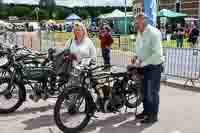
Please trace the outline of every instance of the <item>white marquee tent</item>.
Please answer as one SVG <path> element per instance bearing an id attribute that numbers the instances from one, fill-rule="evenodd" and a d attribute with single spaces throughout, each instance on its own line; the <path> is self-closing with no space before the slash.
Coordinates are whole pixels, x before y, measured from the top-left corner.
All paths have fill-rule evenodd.
<path id="1" fill-rule="evenodd" d="M 120 18 L 129 17 L 133 17 L 133 16 L 131 13 L 133 12 L 129 12 L 126 14 L 123 12 L 117 9 L 115 10 L 111 13 L 99 15 L 101 16 L 97 17 L 102 19 L 115 18 Z"/>

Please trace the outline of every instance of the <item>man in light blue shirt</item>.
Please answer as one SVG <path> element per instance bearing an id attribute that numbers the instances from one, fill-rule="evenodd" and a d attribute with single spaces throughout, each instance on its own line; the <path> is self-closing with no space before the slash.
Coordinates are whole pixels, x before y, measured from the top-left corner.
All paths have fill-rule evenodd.
<path id="1" fill-rule="evenodd" d="M 144 16 L 146 15 L 140 14 L 136 17 L 136 22 L 135 22 L 138 33 L 136 40 L 136 52 L 135 50 L 136 56 L 133 58 L 137 60 L 134 62 L 138 67 L 142 67 L 144 70 L 144 94 L 143 105 L 144 109 L 142 113 L 137 115 L 136 118 L 142 120 L 141 123 L 152 123 L 157 121 L 158 119 L 159 105 L 159 99 L 160 83 L 162 68 L 162 64 L 164 61 L 163 53 L 162 44 L 161 32 L 156 28 L 148 24 L 148 18 Z"/>

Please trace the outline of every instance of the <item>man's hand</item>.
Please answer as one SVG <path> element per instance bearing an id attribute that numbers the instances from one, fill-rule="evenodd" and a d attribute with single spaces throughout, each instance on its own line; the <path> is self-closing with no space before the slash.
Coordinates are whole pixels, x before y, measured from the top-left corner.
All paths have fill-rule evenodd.
<path id="1" fill-rule="evenodd" d="M 135 62 L 136 67 L 142 67 L 141 64 L 142 64 L 141 60 L 137 59 Z"/>
<path id="2" fill-rule="evenodd" d="M 137 57 L 135 56 L 131 59 L 131 63 L 134 64 L 135 64 L 135 63 L 137 59 Z"/>
<path id="3" fill-rule="evenodd" d="M 135 65 L 137 67 L 141 67 L 141 65 L 142 61 L 140 60 L 135 56 L 131 59 L 131 64 Z"/>

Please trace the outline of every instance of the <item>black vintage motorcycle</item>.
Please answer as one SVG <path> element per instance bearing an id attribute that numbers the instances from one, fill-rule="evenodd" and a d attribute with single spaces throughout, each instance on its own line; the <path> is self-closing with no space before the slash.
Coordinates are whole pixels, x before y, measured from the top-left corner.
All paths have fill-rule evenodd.
<path id="1" fill-rule="evenodd" d="M 117 73 L 109 72 L 102 72 L 101 69 L 107 66 L 100 66 L 92 67 L 91 68 L 92 64 L 80 67 L 80 73 L 79 77 L 80 81 L 79 84 L 73 85 L 67 88 L 68 91 L 63 91 L 59 96 L 56 102 L 54 113 L 54 119 L 56 124 L 61 131 L 68 133 L 74 133 L 78 132 L 86 126 L 89 122 L 92 116 L 94 116 L 95 111 L 99 111 L 105 113 L 109 113 L 118 112 L 121 108 L 125 106 L 129 108 L 135 108 L 141 104 L 143 98 L 142 93 L 142 82 L 143 74 L 141 69 L 133 66 L 128 68 L 126 72 L 115 72 Z M 74 122 L 79 122 L 75 126 Z M 82 118 L 77 117 L 82 115 Z M 71 119 L 75 117 L 75 120 Z M 71 121 L 74 124 L 70 124 Z"/>
<path id="2" fill-rule="evenodd" d="M 19 62 L 17 61 L 22 61 L 24 65 L 32 65 L 36 66 L 41 65 L 42 60 L 46 60 L 50 58 L 45 56 L 47 55 L 46 53 L 34 53 L 29 49 L 22 47 L 24 48 L 20 48 L 16 46 L 15 46 L 11 48 L 3 48 L 5 47 L 0 48 L 0 76 L 8 76 L 12 75 L 12 71 L 10 70 L 12 66 L 14 61 Z M 50 56 L 53 54 L 49 52 L 48 53 L 48 56 Z M 15 59 L 13 61 L 13 55 Z"/>
<path id="3" fill-rule="evenodd" d="M 8 59 L 9 59 L 9 63 L 5 64 L 4 69 L 7 71 L 9 71 L 9 75 L 4 77 L 0 77 L 0 113 L 9 113 L 13 112 L 19 108 L 26 99 L 26 93 L 28 89 L 29 88 L 25 88 L 25 85 L 28 85 L 32 88 L 30 89 L 31 93 L 29 96 L 32 100 L 36 102 L 40 99 L 46 100 L 46 99 L 50 97 L 54 97 L 60 93 L 64 88 L 60 88 L 65 86 L 68 82 L 69 77 L 66 77 L 67 74 L 64 73 L 60 74 L 57 73 L 55 68 L 53 64 L 54 59 L 53 56 L 54 50 L 53 52 L 50 48 L 48 58 L 41 62 L 39 62 L 28 56 L 18 56 L 17 57 L 15 53 L 7 53 Z M 71 53 L 67 53 L 62 56 L 60 56 L 62 60 L 61 60 L 63 64 L 68 64 L 65 66 L 72 64 L 73 59 Z"/>

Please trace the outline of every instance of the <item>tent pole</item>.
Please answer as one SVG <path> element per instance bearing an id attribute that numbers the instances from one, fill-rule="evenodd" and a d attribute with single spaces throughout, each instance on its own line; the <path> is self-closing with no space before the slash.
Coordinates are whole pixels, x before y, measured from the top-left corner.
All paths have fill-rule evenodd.
<path id="1" fill-rule="evenodd" d="M 125 0 L 125 35 L 127 32 L 127 26 L 126 22 L 127 20 L 126 16 L 127 12 L 127 0 Z"/>

